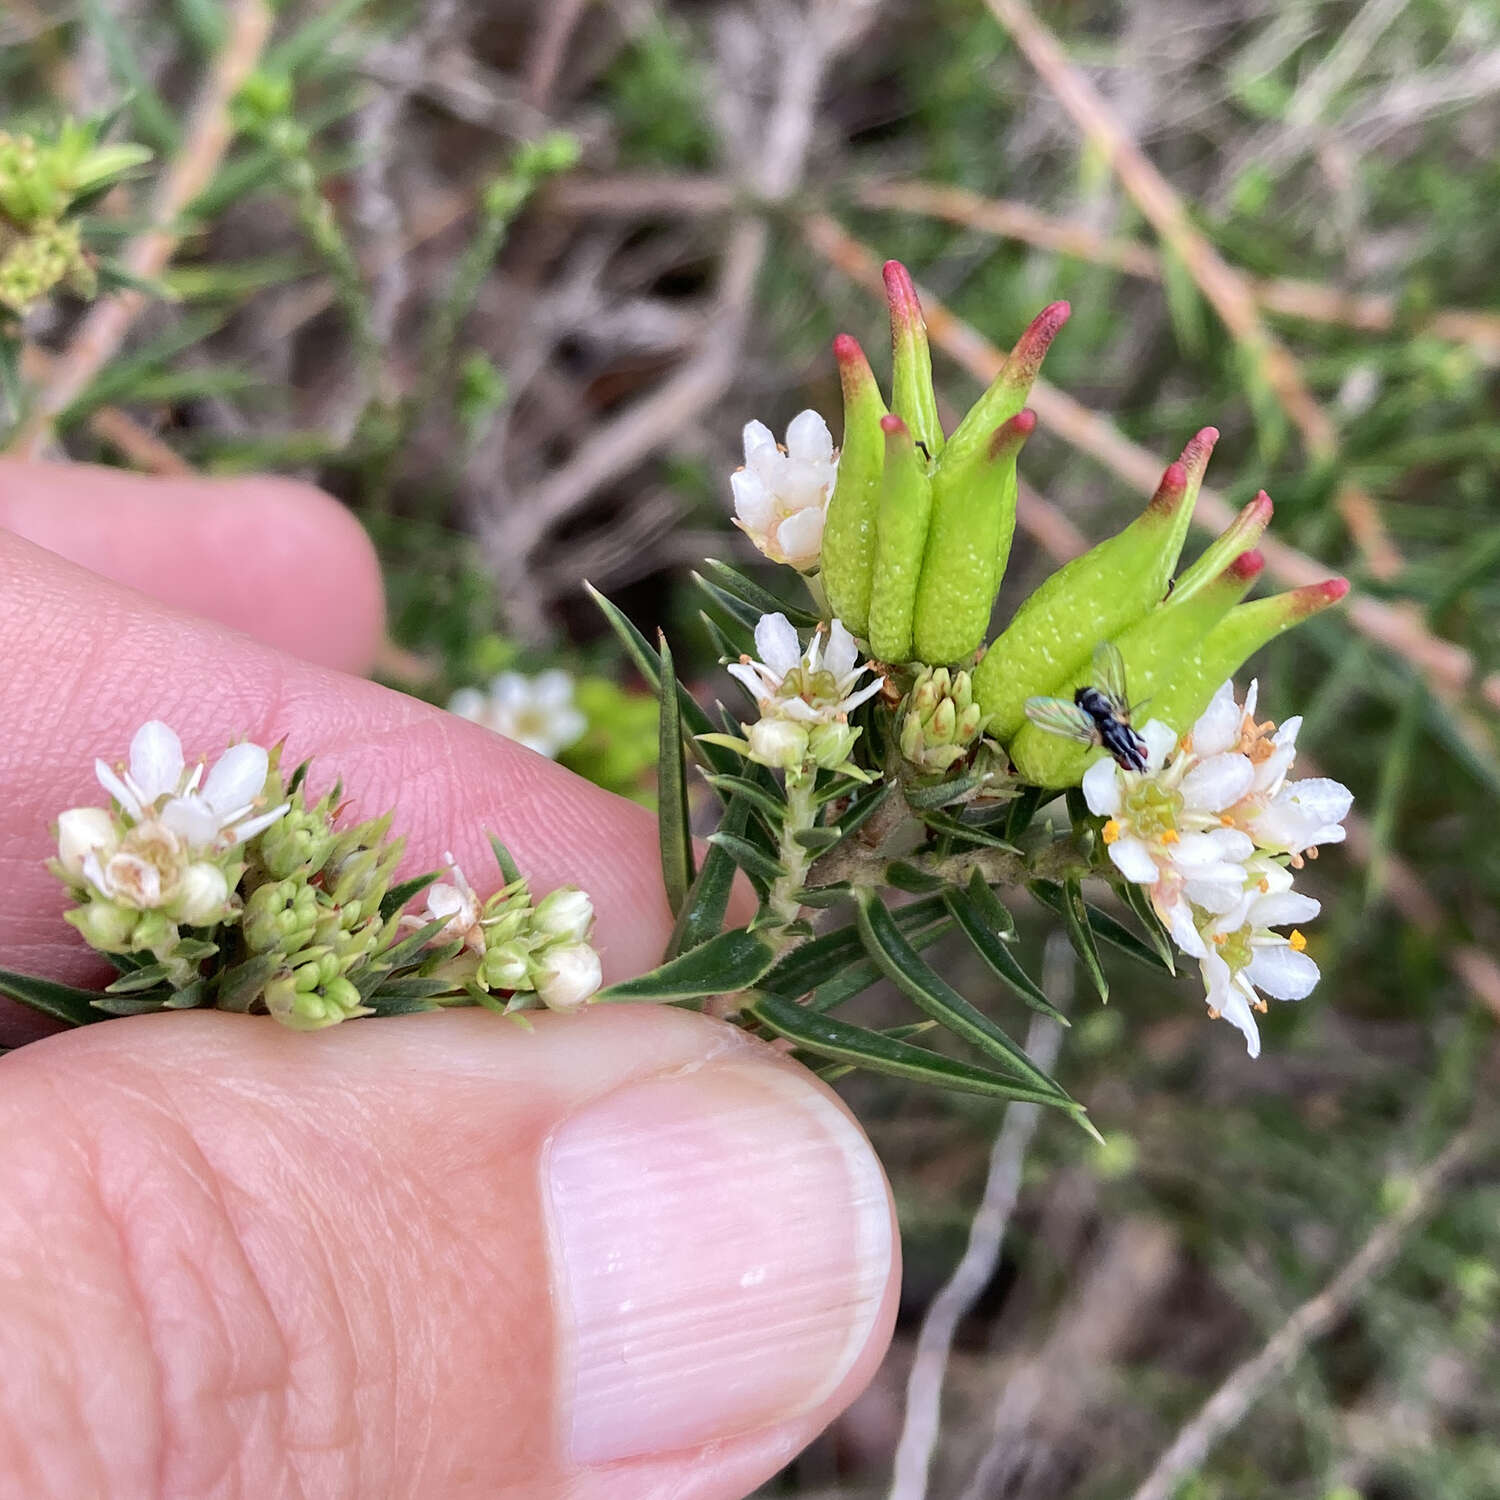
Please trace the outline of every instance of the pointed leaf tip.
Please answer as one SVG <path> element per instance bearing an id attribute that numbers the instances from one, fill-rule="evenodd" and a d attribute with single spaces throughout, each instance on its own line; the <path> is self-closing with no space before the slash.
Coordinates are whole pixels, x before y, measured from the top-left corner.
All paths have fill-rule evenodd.
<path id="1" fill-rule="evenodd" d="M 1049 305 L 1038 314 L 1020 337 L 1006 362 L 1006 374 L 1012 380 L 1029 386 L 1034 379 L 1051 344 L 1071 315 L 1071 307 L 1067 301 L 1058 301 Z"/>
<path id="2" fill-rule="evenodd" d="M 889 437 L 896 437 L 904 435 L 909 435 L 906 423 L 897 414 L 891 413 L 880 417 L 880 426 L 883 432 Z"/>
<path id="3" fill-rule="evenodd" d="M 1016 455 L 1037 426 L 1037 415 L 1030 407 L 1024 409 L 996 428 L 990 440 L 988 455 L 991 462 L 1007 457 Z"/>
<path id="4" fill-rule="evenodd" d="M 1264 567 L 1264 555 L 1257 549 L 1250 549 L 1238 555 L 1228 566 L 1226 573 L 1236 580 L 1247 582 L 1255 579 Z"/>
<path id="5" fill-rule="evenodd" d="M 1220 436 L 1219 430 L 1211 426 L 1207 426 L 1198 431 L 1185 446 L 1179 461 L 1190 473 L 1201 480 L 1215 446 Z"/>
<path id="6" fill-rule="evenodd" d="M 920 322 L 922 318 L 920 303 L 911 274 L 900 261 L 890 260 L 883 265 L 882 275 L 893 322 L 910 321 Z"/>
<path id="7" fill-rule="evenodd" d="M 1176 461 L 1166 467 L 1161 480 L 1148 505 L 1148 509 L 1164 515 L 1171 515 L 1187 496 L 1189 475 L 1184 462 Z"/>

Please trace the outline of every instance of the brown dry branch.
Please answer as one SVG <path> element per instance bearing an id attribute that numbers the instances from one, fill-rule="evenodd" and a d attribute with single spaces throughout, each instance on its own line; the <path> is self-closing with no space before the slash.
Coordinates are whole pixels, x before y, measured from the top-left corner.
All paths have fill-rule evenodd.
<path id="1" fill-rule="evenodd" d="M 272 12 L 265 0 L 236 0 L 229 13 L 226 40 L 203 86 L 183 133 L 183 149 L 159 178 L 147 212 L 152 227 L 130 241 L 120 259 L 133 278 L 150 282 L 164 271 L 180 239 L 180 216 L 209 184 L 233 136 L 230 114 L 234 97 L 257 64 L 271 30 Z M 150 297 L 145 292 L 126 288 L 94 303 L 53 365 L 26 421 L 16 430 L 7 451 L 17 457 L 36 458 L 48 444 L 56 418 L 74 402 L 122 344 Z"/>
<path id="2" fill-rule="evenodd" d="M 1121 271 L 1135 277 L 1160 282 L 1164 274 L 1161 256 L 1148 246 L 1129 239 L 1109 236 L 1076 221 L 1049 215 L 1029 205 L 1009 200 L 987 198 L 960 187 L 912 179 L 881 179 L 858 184 L 852 196 L 860 206 L 924 215 Z M 1293 319 L 1383 334 L 1399 327 L 1467 346 L 1486 364 L 1500 364 L 1500 315 L 1473 309 L 1445 309 L 1407 316 L 1394 296 L 1357 293 L 1299 278 L 1255 278 L 1238 271 L 1262 311 Z M 630 192 L 629 179 L 615 179 L 611 190 L 623 197 Z"/>
<path id="3" fill-rule="evenodd" d="M 1457 1176 L 1473 1164 L 1493 1144 L 1488 1125 L 1475 1123 L 1456 1134 L 1438 1155 L 1405 1185 L 1399 1206 L 1377 1226 L 1357 1252 L 1323 1290 L 1299 1306 L 1258 1353 L 1235 1369 L 1179 1433 L 1131 1500 L 1171 1500 L 1183 1482 L 1199 1470 L 1216 1444 L 1234 1428 L 1274 1382 L 1285 1375 L 1313 1342 L 1329 1331 L 1400 1252 L 1410 1234 L 1439 1207 Z"/>
<path id="4" fill-rule="evenodd" d="M 1391 604 L 1356 593 L 1347 601 L 1346 616 L 1357 630 L 1404 659 L 1421 674 L 1437 697 L 1451 705 L 1475 684 L 1475 661 L 1470 651 L 1433 633 L 1413 607 Z M 1147 497 L 1160 481 L 1163 461 L 1126 437 L 1106 416 L 1090 410 L 1043 380 L 1038 380 L 1029 398 L 1041 421 L 1063 440 L 1098 462 Z M 1005 353 L 925 291 L 922 303 L 932 341 L 982 384 L 989 384 L 1004 363 Z M 821 256 L 855 282 L 884 298 L 879 257 L 828 214 L 811 214 L 802 221 L 805 240 Z M 1272 536 L 1258 542 L 1269 576 L 1295 587 L 1325 580 L 1330 571 L 1324 564 Z M 1235 512 L 1220 492 L 1206 486 L 1201 490 L 1194 516 L 1195 523 L 1215 533 L 1226 528 Z M 1500 675 L 1497 671 L 1478 680 L 1477 689 L 1486 703 L 1500 709 Z M 1476 735 L 1474 749 L 1488 757 L 1493 751 Z"/>
<path id="5" fill-rule="evenodd" d="M 1053 33 L 1040 21 L 1025 0 L 985 0 L 993 14 L 1005 26 L 1059 103 L 1066 109 L 1094 149 L 1107 160 L 1126 191 L 1165 244 L 1182 263 L 1207 301 L 1212 305 L 1302 437 L 1310 460 L 1320 464 L 1336 461 L 1339 446 L 1337 430 L 1306 383 L 1296 359 L 1265 324 L 1246 280 L 1222 259 L 1210 241 L 1194 225 L 1181 198 L 1133 140 L 1111 108 L 1086 77 L 1069 62 Z M 1353 484 L 1344 483 L 1334 500 L 1373 576 L 1392 579 L 1404 564 L 1371 496 Z"/>

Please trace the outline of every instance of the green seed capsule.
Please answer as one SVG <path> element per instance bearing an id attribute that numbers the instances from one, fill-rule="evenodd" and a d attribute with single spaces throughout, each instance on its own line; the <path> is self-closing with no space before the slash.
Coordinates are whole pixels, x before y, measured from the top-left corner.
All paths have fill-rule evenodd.
<path id="1" fill-rule="evenodd" d="M 912 278 L 901 263 L 891 259 L 882 270 L 889 305 L 893 355 L 892 408 L 906 423 L 916 443 L 926 450 L 929 460 L 936 460 L 944 444 L 933 383 L 930 351 L 926 326 Z"/>
<path id="2" fill-rule="evenodd" d="M 1221 574 L 1176 608 L 1159 607 L 1114 638 L 1124 665 L 1126 687 L 1133 702 L 1145 705 L 1145 717 L 1160 719 L 1181 734 L 1191 725 L 1162 713 L 1162 706 L 1179 681 L 1197 682 L 1205 675 L 1204 648 L 1209 635 L 1253 584 L 1264 563 L 1259 553 L 1251 551 L 1235 559 Z M 1027 722 L 1010 742 L 1009 753 L 1019 775 L 1031 784 L 1058 789 L 1076 785 L 1099 751 Z M 1070 699 L 1076 689 L 1091 685 L 1091 667 L 1085 667 L 1053 695 Z"/>
<path id="3" fill-rule="evenodd" d="M 1185 733 L 1204 711 L 1218 688 L 1235 674 L 1249 657 L 1277 636 L 1344 598 L 1350 586 L 1344 578 L 1333 578 L 1317 584 L 1233 607 L 1209 632 L 1199 648 L 1197 673 L 1176 673 L 1150 705 L 1149 713 Z"/>
<path id="4" fill-rule="evenodd" d="M 884 662 L 901 663 L 911 659 L 914 606 L 931 511 L 931 486 L 926 466 L 902 418 L 890 414 L 881 420 L 886 446 L 878 513 L 876 558 L 870 604 L 869 641 L 873 655 Z"/>
<path id="5" fill-rule="evenodd" d="M 932 510 L 914 614 L 914 647 L 918 659 L 933 664 L 956 662 L 973 654 L 983 642 L 1014 532 L 1017 491 L 1016 461 L 1020 451 L 1036 424 L 1035 414 L 1025 409 L 1006 421 L 993 435 L 988 447 L 966 463 L 939 462 L 932 483 Z"/>
<path id="6" fill-rule="evenodd" d="M 839 335 L 833 343 L 843 389 L 844 430 L 835 486 L 828 508 L 821 550 L 821 581 L 833 613 L 855 636 L 868 636 L 870 599 L 875 563 L 877 518 L 886 440 L 880 424 L 887 411 L 872 371 L 859 344 L 849 335 Z"/>
<path id="7" fill-rule="evenodd" d="M 990 733 L 1005 744 L 1026 724 L 1024 705 L 1032 696 L 1068 696 L 1073 681 L 1089 667 L 1096 645 L 1117 635 L 1160 603 L 1178 558 L 1207 463 L 1219 433 L 1206 427 L 1189 442 L 1179 460 L 1168 467 L 1156 492 L 1140 517 L 1126 528 L 1051 574 L 1021 606 L 1005 631 L 992 644 L 974 673 L 975 695 L 990 718 Z"/>

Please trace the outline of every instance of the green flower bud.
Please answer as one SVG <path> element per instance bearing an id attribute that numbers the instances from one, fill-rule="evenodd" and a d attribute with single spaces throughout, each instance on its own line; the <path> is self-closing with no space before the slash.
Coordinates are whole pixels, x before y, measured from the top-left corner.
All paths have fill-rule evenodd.
<path id="1" fill-rule="evenodd" d="M 914 613 L 914 647 L 918 659 L 932 663 L 957 661 L 972 655 L 984 641 L 1012 543 L 1018 494 L 1017 457 L 1036 424 L 1035 413 L 1023 409 L 998 428 L 987 446 L 965 462 L 943 458 L 932 479 L 932 512 Z"/>
<path id="2" fill-rule="evenodd" d="M 773 717 L 761 719 L 744 727 L 747 738 L 750 760 L 773 769 L 796 770 L 803 765 L 809 754 L 809 732 L 804 725 L 789 720 Z"/>
<path id="3" fill-rule="evenodd" d="M 967 757 L 973 744 L 980 738 L 985 723 L 982 709 L 973 700 L 970 674 L 961 671 L 950 674 L 947 668 L 926 668 L 914 683 L 900 718 L 899 741 L 903 757 L 921 772 L 940 774 Z"/>
<path id="4" fill-rule="evenodd" d="M 874 376 L 859 344 L 849 335 L 840 334 L 833 343 L 843 391 L 844 429 L 835 485 L 827 510 L 821 549 L 821 580 L 832 612 L 855 636 L 868 637 L 869 609 L 875 562 L 877 518 L 886 442 L 881 422 L 887 411 Z"/>
<path id="5" fill-rule="evenodd" d="M 870 603 L 869 640 L 873 655 L 886 662 L 897 663 L 911 660 L 913 617 L 931 510 L 931 485 L 925 461 L 921 457 L 902 418 L 890 414 L 879 421 L 886 445 L 877 518 L 876 554 Z"/>
<path id="6" fill-rule="evenodd" d="M 261 863 L 273 878 L 281 880 L 299 873 L 312 873 L 322 868 L 327 861 L 338 836 L 332 826 L 330 816 L 321 803 L 313 808 L 294 806 L 261 834 L 258 843 L 258 855 Z"/>
<path id="7" fill-rule="evenodd" d="M 165 912 L 158 909 L 142 912 L 139 916 L 132 933 L 130 951 L 136 953 L 151 952 L 160 957 L 176 945 L 179 936 L 176 924 Z"/>
<path id="8" fill-rule="evenodd" d="M 532 988 L 530 955 L 525 943 L 516 941 L 487 947 L 479 966 L 479 980 L 487 989 L 512 991 Z"/>
<path id="9" fill-rule="evenodd" d="M 1242 554 L 1209 583 L 1181 602 L 1170 600 L 1114 638 L 1125 667 L 1125 682 L 1133 702 L 1149 702 L 1149 714 L 1182 733 L 1189 725 L 1166 718 L 1159 707 L 1179 681 L 1198 682 L 1203 672 L 1202 652 L 1207 636 L 1256 580 L 1264 564 L 1260 554 L 1253 551 Z M 1008 750 L 1017 772 L 1026 782 L 1057 789 L 1076 785 L 1099 750 L 1075 742 L 1028 722 L 1014 737 Z M 1092 666 L 1078 673 L 1054 696 L 1071 698 L 1076 688 L 1091 684 Z M 1214 681 L 1214 688 L 1225 679 L 1222 672 Z"/>
<path id="10" fill-rule="evenodd" d="M 1149 706 L 1149 713 L 1183 733 L 1198 720 L 1221 683 L 1233 677 L 1248 658 L 1275 637 L 1347 596 L 1348 580 L 1336 578 L 1281 594 L 1235 606 L 1211 629 L 1199 647 L 1195 672 L 1175 674 Z"/>
<path id="11" fill-rule="evenodd" d="M 247 897 L 241 925 L 247 946 L 254 952 L 265 953 L 274 952 L 295 953 L 312 940 L 321 916 L 316 890 L 305 884 L 289 879 L 259 886 Z"/>
<path id="12" fill-rule="evenodd" d="M 325 1028 L 355 1017 L 373 1013 L 362 1002 L 358 989 L 348 980 L 335 977 L 321 987 L 305 987 L 299 982 L 302 971 L 293 976 L 280 976 L 267 986 L 265 1000 L 270 1014 L 282 1024 L 294 1030 L 309 1031 Z"/>
<path id="13" fill-rule="evenodd" d="M 1218 431 L 1206 427 L 1192 439 L 1177 462 L 1169 466 L 1144 513 L 1126 528 L 1054 572 L 1022 603 L 1007 629 L 991 644 L 973 677 L 976 697 L 990 718 L 990 732 L 1005 744 L 1026 724 L 1024 705 L 1034 695 L 1069 696 L 1061 688 L 1090 667 L 1094 649 L 1154 609 L 1166 593 Z"/>
<path id="14" fill-rule="evenodd" d="M 844 722 L 835 721 L 819 724 L 812 729 L 807 738 L 807 754 L 814 764 L 823 769 L 832 770 L 841 768 L 847 761 L 861 731 Z"/>
<path id="15" fill-rule="evenodd" d="M 549 893 L 538 905 L 533 913 L 532 930 L 550 939 L 580 942 L 586 939 L 593 924 L 594 914 L 592 902 L 587 893 L 576 887 L 564 886 Z"/>
<path id="16" fill-rule="evenodd" d="M 133 935 L 141 914 L 102 898 L 94 898 L 65 913 L 65 919 L 79 931 L 91 947 L 104 953 L 122 953 L 134 951 Z"/>

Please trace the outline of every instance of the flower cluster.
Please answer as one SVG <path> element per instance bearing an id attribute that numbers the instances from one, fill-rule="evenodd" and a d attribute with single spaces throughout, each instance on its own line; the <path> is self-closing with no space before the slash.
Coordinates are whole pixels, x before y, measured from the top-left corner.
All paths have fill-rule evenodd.
<path id="1" fill-rule="evenodd" d="M 848 723 L 849 714 L 880 691 L 884 681 L 879 676 L 861 686 L 858 680 L 872 667 L 859 663 L 858 644 L 838 620 L 816 631 L 804 652 L 794 627 L 783 613 L 763 615 L 754 631 L 759 660 L 746 656 L 727 668 L 755 699 L 761 716 L 754 724 L 743 724 L 751 760 L 798 776 L 807 766 L 849 772 L 854 769 L 848 759 L 861 731 Z"/>
<path id="2" fill-rule="evenodd" d="M 163 961 L 179 939 L 178 926 L 207 927 L 225 919 L 238 908 L 232 894 L 245 870 L 243 845 L 284 816 L 288 803 L 265 807 L 269 753 L 251 742 L 230 747 L 209 772 L 206 760 L 188 766 L 176 732 L 158 720 L 140 727 L 131 743 L 128 765 L 112 768 L 100 759 L 94 766 L 99 782 L 113 800 L 113 808 L 81 807 L 65 811 L 58 819 L 55 870 L 71 887 L 80 903 L 68 916 L 94 947 L 119 952 L 152 953 Z"/>
<path id="3" fill-rule="evenodd" d="M 1288 780 L 1301 719 L 1289 719 L 1280 727 L 1255 720 L 1257 685 L 1253 683 L 1242 707 L 1227 681 L 1182 740 L 1156 719 L 1143 726 L 1149 764 L 1142 773 L 1126 769 L 1106 757 L 1096 762 L 1083 776 L 1082 789 L 1091 812 L 1106 819 L 1102 834 L 1113 865 L 1126 879 L 1148 889 L 1153 906 L 1182 952 L 1199 961 L 1211 1013 L 1229 1020 L 1244 1033 L 1252 1057 L 1259 1054 L 1259 1035 L 1253 1012 L 1266 1009 L 1262 995 L 1287 1001 L 1306 997 L 1320 977 L 1297 926 L 1318 915 L 1319 902 L 1293 890 L 1293 873 L 1322 844 L 1341 842 L 1352 796 L 1339 782 L 1321 778 Z"/>
<path id="4" fill-rule="evenodd" d="M 459 944 L 458 951 L 442 965 L 441 972 L 485 997 L 498 990 L 512 995 L 507 1010 L 524 1009 L 533 999 L 553 1010 L 575 1010 L 593 995 L 601 983 L 600 959 L 590 944 L 595 914 L 588 894 L 573 886 L 559 887 L 533 906 L 526 881 L 514 880 L 485 900 L 479 897 L 450 852 L 445 856 L 450 879 L 431 884 L 422 913 L 401 918 L 403 929 L 416 932 L 436 923 L 442 923 L 434 942 Z"/>
<path id="5" fill-rule="evenodd" d="M 185 761 L 179 737 L 165 724 L 151 720 L 134 735 L 127 764 L 95 766 L 112 806 L 72 808 L 59 818 L 53 869 L 75 900 L 67 919 L 123 973 L 95 1004 L 115 1013 L 203 1005 L 238 1011 L 262 1009 L 292 1029 L 314 1031 L 354 1017 L 453 1004 L 481 1004 L 501 1010 L 578 1008 L 600 985 L 600 962 L 590 943 L 594 908 L 585 892 L 564 886 L 534 904 L 527 884 L 499 845 L 495 849 L 506 884 L 483 901 L 449 856 L 450 881 L 429 876 L 396 885 L 405 840 L 390 836 L 390 815 L 340 827 L 344 791 L 338 783 L 314 800 L 307 791 L 305 765 L 284 780 L 277 753 L 249 743 L 231 746 L 215 764 Z M 402 915 L 403 906 L 425 888 L 427 905 L 419 915 Z"/>
<path id="6" fill-rule="evenodd" d="M 474 688 L 459 689 L 449 701 L 449 711 L 475 722 L 552 760 L 575 744 L 588 729 L 588 721 L 575 702 L 575 685 L 569 672 L 553 668 L 530 678 L 513 670 L 500 673 L 492 680 L 487 691 Z"/>
<path id="7" fill-rule="evenodd" d="M 756 420 L 743 428 L 744 465 L 731 476 L 736 525 L 749 536 L 757 548 L 772 561 L 787 564 L 803 572 L 815 571 L 819 565 L 827 507 L 837 475 L 838 459 L 827 424 L 818 413 L 806 409 L 790 422 L 784 448 L 778 445 L 771 430 Z"/>

